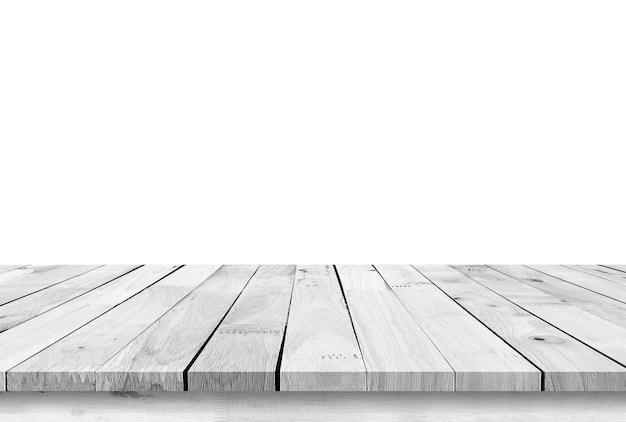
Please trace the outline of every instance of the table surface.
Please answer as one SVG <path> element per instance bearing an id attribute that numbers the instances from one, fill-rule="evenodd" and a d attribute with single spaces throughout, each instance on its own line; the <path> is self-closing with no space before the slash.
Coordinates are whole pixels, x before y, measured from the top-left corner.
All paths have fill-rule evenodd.
<path id="1" fill-rule="evenodd" d="M 0 265 L 0 391 L 491 391 L 626 391 L 626 265 L 161 265 Z"/>

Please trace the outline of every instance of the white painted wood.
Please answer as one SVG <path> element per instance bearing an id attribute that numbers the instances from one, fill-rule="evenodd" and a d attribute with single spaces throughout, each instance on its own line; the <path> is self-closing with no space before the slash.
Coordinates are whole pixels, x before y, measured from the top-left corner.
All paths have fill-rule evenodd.
<path id="1" fill-rule="evenodd" d="M 369 264 L 359 266 L 337 266 L 339 275 L 346 297 L 367 370 L 368 391 L 451 391 L 455 389 L 454 372 L 434 345 L 375 269 Z"/>
<path id="2" fill-rule="evenodd" d="M 626 265 L 602 265 L 602 266 L 614 269 L 619 271 L 626 272 Z"/>
<path id="3" fill-rule="evenodd" d="M 95 371 L 118 352 L 216 271 L 220 266 L 193 266 L 182 267 L 108 312 L 64 338 L 9 371 L 7 376 L 9 391 L 95 391 Z"/>
<path id="4" fill-rule="evenodd" d="M 6 391 L 6 372 L 27 359 L 124 301 L 146 288 L 174 270 L 177 266 L 165 265 L 161 266 L 156 265 L 141 267 L 95 290 L 89 292 L 79 297 L 0 334 L 0 342 L 2 349 L 0 356 L 0 391 Z"/>
<path id="5" fill-rule="evenodd" d="M 626 272 L 621 271 L 607 267 L 602 266 L 598 265 L 566 265 L 566 267 L 574 269 L 588 274 L 593 275 L 613 281 L 621 284 L 626 286 Z"/>
<path id="6" fill-rule="evenodd" d="M 549 295 L 562 300 L 584 310 L 626 328 L 626 304 L 584 288 L 564 281 L 533 269 L 529 267 L 518 265 L 492 265 L 491 267 L 504 274 L 521 281 Z"/>
<path id="7" fill-rule="evenodd" d="M 626 290 L 622 283 L 591 275 L 566 267 L 558 265 L 527 265 L 531 268 L 573 284 L 586 288 L 590 290 L 607 296 L 626 303 Z"/>
<path id="8" fill-rule="evenodd" d="M 280 370 L 280 390 L 285 391 L 366 391 L 366 375 L 364 363 L 334 268 L 329 265 L 298 265 L 289 314 L 282 360 Z"/>
<path id="9" fill-rule="evenodd" d="M 276 387 L 276 373 L 279 355 L 287 320 L 296 267 L 291 265 L 261 266 L 200 354 L 188 373 L 188 387 L 190 391 L 274 391 Z"/>
<path id="10" fill-rule="evenodd" d="M 203 283 L 102 366 L 96 373 L 96 390 L 101 391 L 182 391 L 184 387 L 184 371 L 220 322 L 259 266 L 241 265 L 236 266 L 224 265 Z"/>
<path id="11" fill-rule="evenodd" d="M 0 274 L 2 274 L 6 272 L 22 268 L 27 266 L 25 265 L 0 265 Z"/>
<path id="12" fill-rule="evenodd" d="M 541 372 L 521 355 L 472 316 L 414 268 L 408 265 L 376 265 L 375 267 L 455 371 L 457 391 L 541 391 Z"/>
<path id="13" fill-rule="evenodd" d="M 626 329 L 547 294 L 527 284 L 485 266 L 454 266 L 454 268 L 481 284 L 563 331 L 623 365 L 626 365 Z M 626 367 L 619 371 L 613 371 L 609 373 L 611 379 L 606 379 L 602 389 L 615 390 L 626 390 Z M 581 373 L 584 369 L 578 368 Z"/>
<path id="14" fill-rule="evenodd" d="M 544 372 L 545 391 L 600 391 L 623 390 L 625 386 L 625 368 L 557 329 L 449 266 L 440 265 L 434 266 L 415 265 L 415 268 L 504 340 L 511 345 Z"/>
<path id="15" fill-rule="evenodd" d="M 0 420 L 11 422 L 47 421 L 52 422 L 189 422 L 238 421 L 277 422 L 312 421 L 335 422 L 355 421 L 362 422 L 404 422 L 408 421 L 427 422 L 565 422 L 611 422 L 622 421 L 626 412 L 626 396 L 622 393 L 518 393 L 463 393 L 459 392 L 401 393 L 290 393 L 286 392 L 266 393 L 218 393 L 196 392 L 176 393 L 160 392 L 138 393 L 6 393 L 0 394 Z"/>
<path id="16" fill-rule="evenodd" d="M 17 277 L 13 277 L 0 283 L 0 305 L 4 304 L 49 287 L 92 270 L 99 267 L 96 265 L 68 265 L 64 266 L 27 267 L 25 270 L 13 270 L 23 273 Z M 8 276 L 6 272 L 3 276 Z"/>
<path id="17" fill-rule="evenodd" d="M 5 331 L 15 326 L 77 297 L 135 269 L 137 265 L 107 265 L 86 273 L 81 276 L 72 278 L 66 281 L 23 297 L 0 307 L 0 332 Z"/>

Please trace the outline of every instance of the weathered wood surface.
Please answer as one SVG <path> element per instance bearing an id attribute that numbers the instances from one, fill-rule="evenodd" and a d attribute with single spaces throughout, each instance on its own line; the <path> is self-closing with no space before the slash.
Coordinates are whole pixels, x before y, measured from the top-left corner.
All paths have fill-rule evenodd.
<path id="1" fill-rule="evenodd" d="M 218 266 L 130 265 L 76 266 L 0 265 L 0 391 L 228 391 L 453 391 L 626 391 L 626 274 L 619 265 L 520 266 L 328 265 L 232 265 Z"/>
<path id="2" fill-rule="evenodd" d="M 192 391 L 274 391 L 277 386 L 276 372 L 287 319 L 295 273 L 295 266 L 261 266 L 200 354 L 188 372 L 188 388 Z"/>
<path id="3" fill-rule="evenodd" d="M 280 369 L 280 389 L 284 391 L 366 391 L 366 371 L 359 346 L 334 268 L 328 265 L 298 265 L 297 270 L 285 340 L 283 358 Z"/>
<path id="4" fill-rule="evenodd" d="M 257 270 L 257 266 L 229 266 L 225 265 L 218 270 L 204 282 L 107 362 L 96 373 L 96 390 L 141 391 L 183 391 L 185 387 L 184 373 L 204 344 L 219 324 L 250 279 Z"/>
<path id="5" fill-rule="evenodd" d="M 455 389 L 454 371 L 410 313 L 403 307 L 400 301 L 373 266 L 359 265 L 361 266 L 337 266 L 338 273 L 342 283 L 367 370 L 367 390 L 418 391 L 450 391 Z"/>
<path id="6" fill-rule="evenodd" d="M 541 372 L 520 354 L 503 341 L 471 315 L 458 305 L 420 273 L 411 266 L 376 266 L 376 268 L 452 367 L 456 374 L 456 391 L 541 391 Z"/>
<path id="7" fill-rule="evenodd" d="M 95 373 L 108 359 L 119 351 L 217 270 L 218 266 L 185 266 L 163 278 L 149 288 L 144 290 L 90 323 L 82 327 L 11 370 L 7 375 L 13 391 L 95 391 Z"/>

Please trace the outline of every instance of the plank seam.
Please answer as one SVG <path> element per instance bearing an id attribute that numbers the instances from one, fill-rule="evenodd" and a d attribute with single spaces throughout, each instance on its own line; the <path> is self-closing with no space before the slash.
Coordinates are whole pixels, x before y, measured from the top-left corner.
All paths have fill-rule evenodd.
<path id="1" fill-rule="evenodd" d="M 530 269 L 541 273 L 554 278 L 565 282 L 575 286 L 603 296 L 616 301 L 626 304 L 626 302 L 622 300 L 609 296 L 601 292 L 588 288 L 553 275 L 540 270 L 537 268 L 531 267 L 527 265 L 522 265 L 525 267 Z M 580 273 L 585 274 L 591 277 L 594 277 L 611 282 L 611 283 L 615 283 L 614 281 L 606 279 L 606 278 L 599 276 L 592 275 L 587 273 L 582 272 Z M 523 283 L 525 282 L 521 280 L 515 279 Z M 510 277 L 507 273 L 505 275 Z M 616 283 L 617 287 L 620 285 Z M 564 268 L 569 268 L 568 266 Z"/>
<path id="2" fill-rule="evenodd" d="M 190 362 L 183 371 L 183 391 L 188 391 L 188 373 L 190 369 L 207 345 L 210 340 L 214 335 L 221 325 L 224 320 L 235 304 L 249 283 L 260 268 L 260 264 L 250 277 L 239 293 L 233 301 L 230 306 L 226 311 L 223 316 L 205 341 L 196 353 Z"/>
<path id="3" fill-rule="evenodd" d="M 27 360 L 47 349 L 61 340 L 67 337 L 83 327 L 104 315 L 130 299 L 135 296 L 139 294 L 149 288 L 153 285 L 176 271 L 183 266 L 179 266 L 158 279 L 138 292 L 115 305 L 99 315 L 72 331 L 61 337 L 47 346 L 12 367 L 5 372 L 5 384 L 8 392 L 8 373 Z"/>
<path id="4" fill-rule="evenodd" d="M 84 295 L 108 284 L 142 267 L 144 265 L 139 265 L 124 273 L 118 276 L 113 278 L 107 282 L 93 288 L 82 293 L 77 296 L 72 298 L 49 309 L 39 314 L 33 316 L 27 319 L 12 327 L 5 330 L 1 330 L 0 333 L 7 331 L 16 327 L 34 318 L 38 317 L 47 313 L 76 299 Z M 27 296 L 24 296 L 20 298 L 14 300 L 19 300 Z M 71 280 L 70 279 L 63 281 L 63 282 Z M 37 291 L 32 294 L 38 293 Z M 87 274 L 84 273 L 80 275 Z"/>
<path id="5" fill-rule="evenodd" d="M 412 265 L 412 269 L 413 268 L 423 276 L 432 284 L 444 294 L 448 297 L 464 311 L 477 321 L 501 340 L 508 346 L 515 351 L 534 367 L 540 372 L 541 384 L 541 391 L 545 391 L 545 372 L 539 367 L 535 364 L 519 350 L 508 342 L 472 313 L 441 288 L 429 278 Z M 451 267 L 448 267 L 453 270 L 458 272 L 458 271 Z M 463 274 L 459 272 L 463 277 L 468 277 Z"/>
<path id="6" fill-rule="evenodd" d="M 352 328 L 359 350 L 365 371 L 366 381 L 366 389 L 369 384 L 367 381 L 369 377 L 369 373 L 366 361 L 362 351 L 358 336 L 355 328 L 351 313 L 344 290 L 336 265 L 333 265 L 333 269 L 334 269 L 337 280 L 344 302 L 350 321 Z"/>
<path id="7" fill-rule="evenodd" d="M 178 301 L 169 308 L 154 321 L 122 347 L 110 357 L 101 365 L 96 369 L 94 371 L 94 380 L 95 378 L 95 374 L 112 359 L 140 336 L 151 327 L 159 321 L 161 317 L 162 317 L 169 312 L 183 300 L 197 289 L 209 278 L 218 271 L 217 270 L 210 275 L 197 286 L 191 290 Z M 179 269 L 185 267 L 187 264 L 179 266 Z M 167 274 L 169 275 L 174 272 Z"/>
<path id="8" fill-rule="evenodd" d="M 285 320 L 285 324 L 283 336 L 281 344 L 279 351 L 275 373 L 275 391 L 280 391 L 280 372 L 282 361 L 287 330 L 292 301 L 295 284 L 295 281 L 297 273 L 297 264 L 294 273 L 294 278 L 292 282 L 292 286 L 290 296 L 289 304 L 287 310 L 287 316 Z"/>
<path id="9" fill-rule="evenodd" d="M 501 297 L 505 300 L 515 305 L 549 325 L 562 332 L 566 335 L 581 343 L 622 367 L 626 367 L 626 363 L 622 363 L 609 356 L 603 352 L 590 345 L 584 341 L 573 335 L 544 319 L 527 309 L 523 306 L 512 301 L 495 291 L 481 283 L 477 281 L 472 278 L 465 275 L 467 277 L 471 280 L 480 285 L 491 291 Z M 518 281 L 522 282 L 514 277 L 510 277 Z M 511 276 L 505 274 L 507 277 Z"/>
<path id="10" fill-rule="evenodd" d="M 441 351 L 435 343 L 410 310 L 406 306 L 396 292 L 386 280 L 378 270 L 375 265 L 372 265 L 383 281 L 387 287 L 393 294 L 397 299 L 401 305 L 407 312 L 416 323 L 431 343 L 439 353 L 453 371 L 454 385 L 454 391 L 456 391 L 457 385 L 457 371 L 447 359 L 445 355 Z"/>
<path id="11" fill-rule="evenodd" d="M 611 266 L 599 264 L 600 266 L 611 269 L 617 271 L 621 272 L 626 273 L 626 271 L 625 271 L 621 269 L 611 267 Z M 614 265 L 616 265 L 615 263 Z"/>
<path id="12" fill-rule="evenodd" d="M 95 270 L 104 266 L 105 265 L 100 265 L 84 272 L 60 281 L 56 283 L 50 285 L 38 290 L 29 293 L 19 297 L 0 304 L 0 306 L 3 306 L 31 295 L 42 291 L 57 285 L 65 282 L 72 279 L 83 275 Z"/>

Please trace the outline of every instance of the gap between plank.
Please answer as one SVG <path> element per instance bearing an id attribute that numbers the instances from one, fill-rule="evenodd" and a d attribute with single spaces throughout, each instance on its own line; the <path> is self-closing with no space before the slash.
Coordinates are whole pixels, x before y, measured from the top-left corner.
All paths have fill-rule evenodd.
<path id="1" fill-rule="evenodd" d="M 156 283 L 183 267 L 181 265 L 155 281 L 143 289 L 115 305 L 110 308 L 101 314 L 91 319 L 84 324 L 72 331 L 61 337 L 52 343 L 17 364 L 9 369 L 5 373 L 5 384 L 7 387 L 7 393 L 8 391 L 8 373 L 13 369 L 29 359 L 47 349 L 61 340 L 67 337 L 88 324 L 117 307 L 128 300 L 144 291 L 152 286 Z M 124 274 L 125 275 L 140 268 L 138 267 Z M 118 279 L 123 276 L 114 278 Z"/>
<path id="2" fill-rule="evenodd" d="M 533 362 L 528 358 L 519 350 L 510 344 L 487 325 L 477 317 L 464 307 L 446 292 L 428 278 L 425 274 L 422 273 L 412 265 L 410 266 L 423 276 L 433 285 L 448 297 L 464 311 L 477 321 L 512 349 L 514 350 L 528 362 L 540 372 L 541 378 L 541 391 L 545 391 L 545 372 L 540 368 Z M 466 277 L 468 277 L 460 273 L 458 273 Z"/>
<path id="3" fill-rule="evenodd" d="M 260 268 L 260 265 L 259 265 L 244 286 L 230 306 L 226 311 L 223 316 L 205 341 L 196 353 L 190 362 L 183 371 L 183 391 L 188 391 L 188 372 L 199 356 L 205 348 L 208 343 L 233 307 L 249 283 Z"/>
<path id="4" fill-rule="evenodd" d="M 477 283 L 501 297 L 511 303 L 520 308 L 551 326 L 562 332 L 568 336 L 578 341 L 593 350 L 610 360 L 623 367 L 626 367 L 626 363 L 622 363 L 607 355 L 603 352 L 588 344 L 584 341 L 573 335 L 535 314 L 521 305 L 514 302 L 503 296 L 497 292 L 477 281 L 471 278 L 469 279 Z M 501 273 L 514 279 L 523 283 L 522 281 L 503 273 Z M 571 305 L 571 303 L 567 302 L 567 303 Z"/>
<path id="5" fill-rule="evenodd" d="M 42 291 L 57 285 L 65 282 L 72 279 L 83 275 L 102 267 L 104 267 L 104 265 L 100 265 L 89 270 L 84 272 L 68 278 L 35 291 L 26 294 L 17 298 L 13 299 L 1 304 L 0 305 L 1 306 L 11 303 L 15 301 L 31 295 Z"/>
<path id="6" fill-rule="evenodd" d="M 96 373 L 111 360 L 131 343 L 140 336 L 147 330 L 159 321 L 163 316 L 169 312 L 183 300 L 201 286 L 206 280 L 206 279 L 197 286 L 191 290 L 178 301 L 169 308 L 154 321 L 150 324 L 143 330 L 134 337 L 109 358 L 100 366 L 94 370 L 94 374 Z M 178 268 L 181 268 L 187 265 L 186 263 Z M 207 279 L 211 277 L 215 273 L 212 273 Z M 222 265 L 217 270 L 224 266 Z"/>
<path id="7" fill-rule="evenodd" d="M 77 296 L 72 298 L 49 309 L 39 314 L 33 316 L 8 329 L 0 331 L 2 333 L 18 326 L 32 319 L 45 314 L 50 311 L 68 303 L 94 290 L 104 286 L 119 278 L 124 276 L 144 266 L 145 265 L 138 265 L 138 266 L 114 278 L 109 281 L 84 292 Z M 30 294 L 19 298 L 14 300 L 19 300 L 25 297 L 30 295 Z M 72 277 L 62 282 L 69 281 Z M 32 293 L 31 294 L 37 293 L 45 289 L 40 290 L 40 291 Z M 85 273 L 78 275 L 80 276 L 86 274 Z M 10 301 L 5 304 L 11 303 Z M 53 287 L 55 285 L 47 287 Z"/>
<path id="8" fill-rule="evenodd" d="M 611 269 L 617 271 L 621 272 L 626 273 L 626 271 L 625 271 L 621 269 L 611 267 L 611 266 L 599 264 L 600 266 Z M 615 264 L 613 265 L 618 265 L 616 264 Z"/>
<path id="9" fill-rule="evenodd" d="M 294 274 L 294 279 L 292 283 L 292 288 L 287 312 L 287 316 L 285 322 L 285 326 L 284 330 L 283 337 L 280 348 L 275 372 L 275 391 L 280 391 L 280 370 L 282 362 L 284 347 L 287 331 L 287 329 L 291 307 L 294 289 L 295 287 L 295 282 L 297 275 L 297 266 L 296 264 Z"/>
<path id="10" fill-rule="evenodd" d="M 422 331 L 441 356 L 446 362 L 452 370 L 454 375 L 454 391 L 456 391 L 457 383 L 457 374 L 456 370 L 452 365 L 447 359 L 435 343 L 421 325 L 418 320 L 406 306 L 400 298 L 382 275 L 378 270 L 375 265 L 372 265 L 383 281 L 387 287 L 393 294 L 397 299 L 405 310 L 417 324 Z"/>
<path id="11" fill-rule="evenodd" d="M 581 288 L 585 289 L 589 291 L 606 297 L 613 300 L 626 304 L 626 302 L 622 300 L 609 296 L 605 294 L 588 288 L 569 281 L 545 272 L 527 265 L 521 265 L 527 268 L 557 279 Z M 574 269 L 573 270 L 589 276 L 599 278 L 614 283 L 613 281 L 600 276 L 593 275 Z M 508 277 L 512 277 L 510 275 L 500 272 Z M 516 279 L 516 280 L 520 281 L 524 284 L 524 281 Z M 571 269 L 573 268 L 566 267 L 565 268 Z M 491 268 L 497 271 L 497 269 Z"/>
<path id="12" fill-rule="evenodd" d="M 350 309 L 347 300 L 343 286 L 341 282 L 339 274 L 335 264 L 332 269 L 334 269 L 339 286 L 341 291 L 345 306 L 347 310 L 348 314 L 358 347 L 360 352 L 362 361 L 364 366 L 366 379 L 369 377 L 368 373 L 369 373 L 363 352 L 361 348 L 359 340 L 354 324 Z M 367 381 L 366 383 L 366 390 L 367 388 Z"/>

